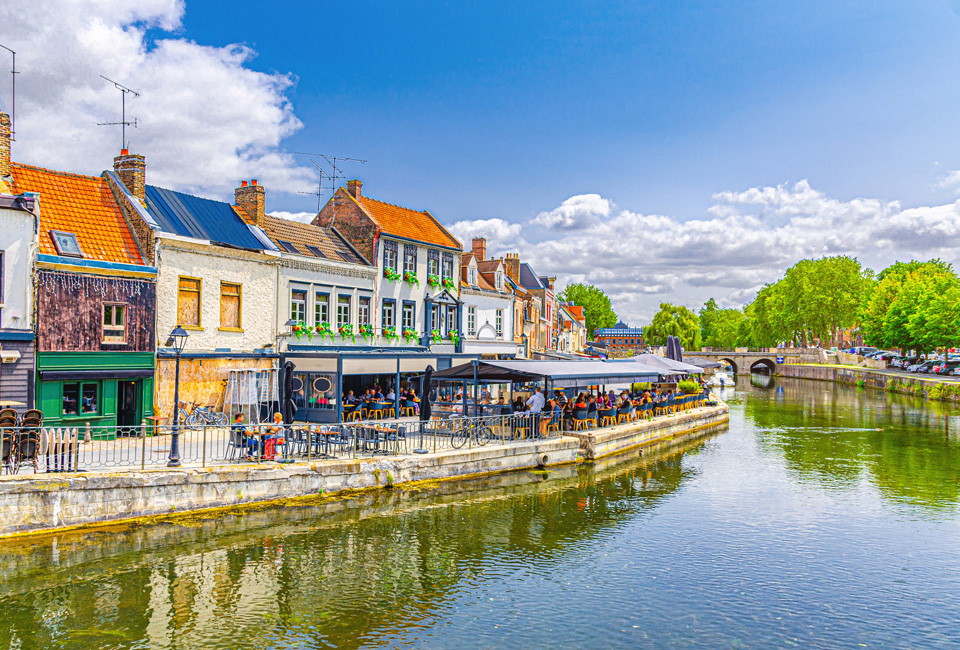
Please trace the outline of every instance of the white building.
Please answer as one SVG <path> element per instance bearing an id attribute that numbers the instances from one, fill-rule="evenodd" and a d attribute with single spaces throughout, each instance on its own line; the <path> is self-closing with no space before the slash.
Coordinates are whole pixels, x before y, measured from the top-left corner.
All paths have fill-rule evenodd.
<path id="1" fill-rule="evenodd" d="M 478 238 L 473 240 L 471 252 L 463 254 L 461 281 L 461 299 L 463 303 L 464 317 L 463 352 L 478 354 L 485 358 L 513 358 L 523 354 L 514 339 L 515 296 L 507 280 L 506 271 L 502 260 L 486 260 L 486 239 Z"/>
<path id="2" fill-rule="evenodd" d="M 37 254 L 38 221 L 36 216 L 37 202 L 33 193 L 14 196 L 6 193 L 9 189 L 2 178 L 9 175 L 9 167 L 6 174 L 0 169 L 0 365 L 0 399 L 25 404 L 17 409 L 33 408 L 35 401 L 35 344 L 33 304 L 33 270 Z"/>

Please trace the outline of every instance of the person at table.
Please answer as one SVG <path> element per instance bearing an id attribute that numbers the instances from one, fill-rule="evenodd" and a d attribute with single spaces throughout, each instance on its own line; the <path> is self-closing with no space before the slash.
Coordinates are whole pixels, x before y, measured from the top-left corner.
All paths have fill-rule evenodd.
<path id="1" fill-rule="evenodd" d="M 374 398 L 378 401 L 382 401 L 384 400 L 384 396 L 378 384 L 374 388 Z"/>
<path id="2" fill-rule="evenodd" d="M 568 400 L 564 392 L 560 389 L 555 389 L 554 399 L 561 408 L 561 409 L 565 407 L 568 401 Z"/>
<path id="3" fill-rule="evenodd" d="M 497 404 L 500 406 L 504 406 L 506 405 L 504 396 L 500 394 Z"/>
<path id="4" fill-rule="evenodd" d="M 528 412 L 533 413 L 539 413 L 543 410 L 545 403 L 540 387 L 535 388 L 535 392 L 526 402 Z"/>
<path id="5" fill-rule="evenodd" d="M 587 404 L 586 398 L 584 393 L 579 393 L 575 402 L 574 407 L 575 409 L 580 410 L 587 409 L 588 405 Z"/>
<path id="6" fill-rule="evenodd" d="M 357 401 L 353 390 L 350 390 L 344 398 L 344 406 L 349 406 L 351 407 L 356 405 Z"/>
<path id="7" fill-rule="evenodd" d="M 387 394 L 385 399 L 390 402 L 394 401 L 396 397 L 395 392 L 392 388 L 391 388 Z"/>
<path id="8" fill-rule="evenodd" d="M 596 418 L 598 408 L 596 400 L 592 394 L 588 399 L 587 407 L 587 411 L 588 417 Z"/>
<path id="9" fill-rule="evenodd" d="M 522 397 L 516 397 L 512 405 L 513 412 L 520 412 L 524 410 L 524 402 Z"/>

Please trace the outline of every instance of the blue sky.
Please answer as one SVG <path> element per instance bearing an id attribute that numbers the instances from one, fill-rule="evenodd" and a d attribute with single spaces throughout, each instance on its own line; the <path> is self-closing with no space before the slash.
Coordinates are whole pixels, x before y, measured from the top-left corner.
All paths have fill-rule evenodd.
<path id="1" fill-rule="evenodd" d="M 485 234 L 493 252 L 519 251 L 545 273 L 601 285 L 627 320 L 642 324 L 664 299 L 696 307 L 712 295 L 725 305 L 740 305 L 799 258 L 851 253 L 878 270 L 898 258 L 960 255 L 960 0 L 664 2 L 291 2 L 12 0 L 0 8 L 0 42 L 18 49 L 18 139 L 13 153 L 18 160 L 94 174 L 110 165 L 118 136 L 94 123 L 116 118 L 119 96 L 97 76 L 103 73 L 143 92 L 129 107 L 142 123 L 132 134 L 130 148 L 147 156 L 149 182 L 228 200 L 240 179 L 258 177 L 268 188 L 268 210 L 305 220 L 316 205 L 313 167 L 293 152 L 312 151 L 368 159 L 344 168 L 376 198 L 431 211 L 463 240 Z M 8 89 L 0 75 L 0 102 L 9 105 Z"/>

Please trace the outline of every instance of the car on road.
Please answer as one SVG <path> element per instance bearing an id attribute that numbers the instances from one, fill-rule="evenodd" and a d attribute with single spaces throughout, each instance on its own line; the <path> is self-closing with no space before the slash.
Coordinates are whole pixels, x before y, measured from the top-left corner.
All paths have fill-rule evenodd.
<path id="1" fill-rule="evenodd" d="M 954 372 L 960 365 L 960 361 L 954 360 L 949 361 L 940 363 L 935 367 L 934 372 L 939 375 L 945 375 L 954 374 Z"/>
<path id="2" fill-rule="evenodd" d="M 891 363 L 896 367 L 901 369 L 905 369 L 912 365 L 920 363 L 920 356 L 913 356 L 902 356 L 896 359 Z"/>
<path id="3" fill-rule="evenodd" d="M 915 373 L 929 373 L 937 361 L 933 360 L 928 360 L 909 366 L 907 369 L 908 372 Z"/>

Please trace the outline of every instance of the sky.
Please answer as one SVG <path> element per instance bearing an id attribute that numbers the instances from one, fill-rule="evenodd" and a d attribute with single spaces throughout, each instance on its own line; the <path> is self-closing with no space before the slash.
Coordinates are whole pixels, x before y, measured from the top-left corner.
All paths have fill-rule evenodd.
<path id="1" fill-rule="evenodd" d="M 631 325 L 645 325 L 663 300 L 698 308 L 711 296 L 723 306 L 741 306 L 800 259 L 848 253 L 877 271 L 900 258 L 960 260 L 960 0 L 642 1 L 597 3 L 529 0 L 522 2 L 247 2 L 236 0 L 5 0 L 0 6 L 0 44 L 17 51 L 16 161 L 94 175 L 109 167 L 121 144 L 119 127 L 96 125 L 120 119 L 120 92 L 100 75 L 140 92 L 126 104 L 138 127 L 127 131 L 129 148 L 146 156 L 148 183 L 227 200 L 241 180 L 256 178 L 266 187 L 268 212 L 305 221 L 317 210 L 318 166 L 330 173 L 324 153 L 367 161 L 341 163 L 343 176 L 363 179 L 365 195 L 433 213 L 469 248 L 473 236 L 486 236 L 490 253 L 519 252 L 542 275 L 557 275 L 560 288 L 573 281 L 595 284 L 608 292 L 619 315 Z M 0 106 L 11 107 L 9 76 L 0 72 Z M 0 71 L 10 69 L 0 49 Z"/>

